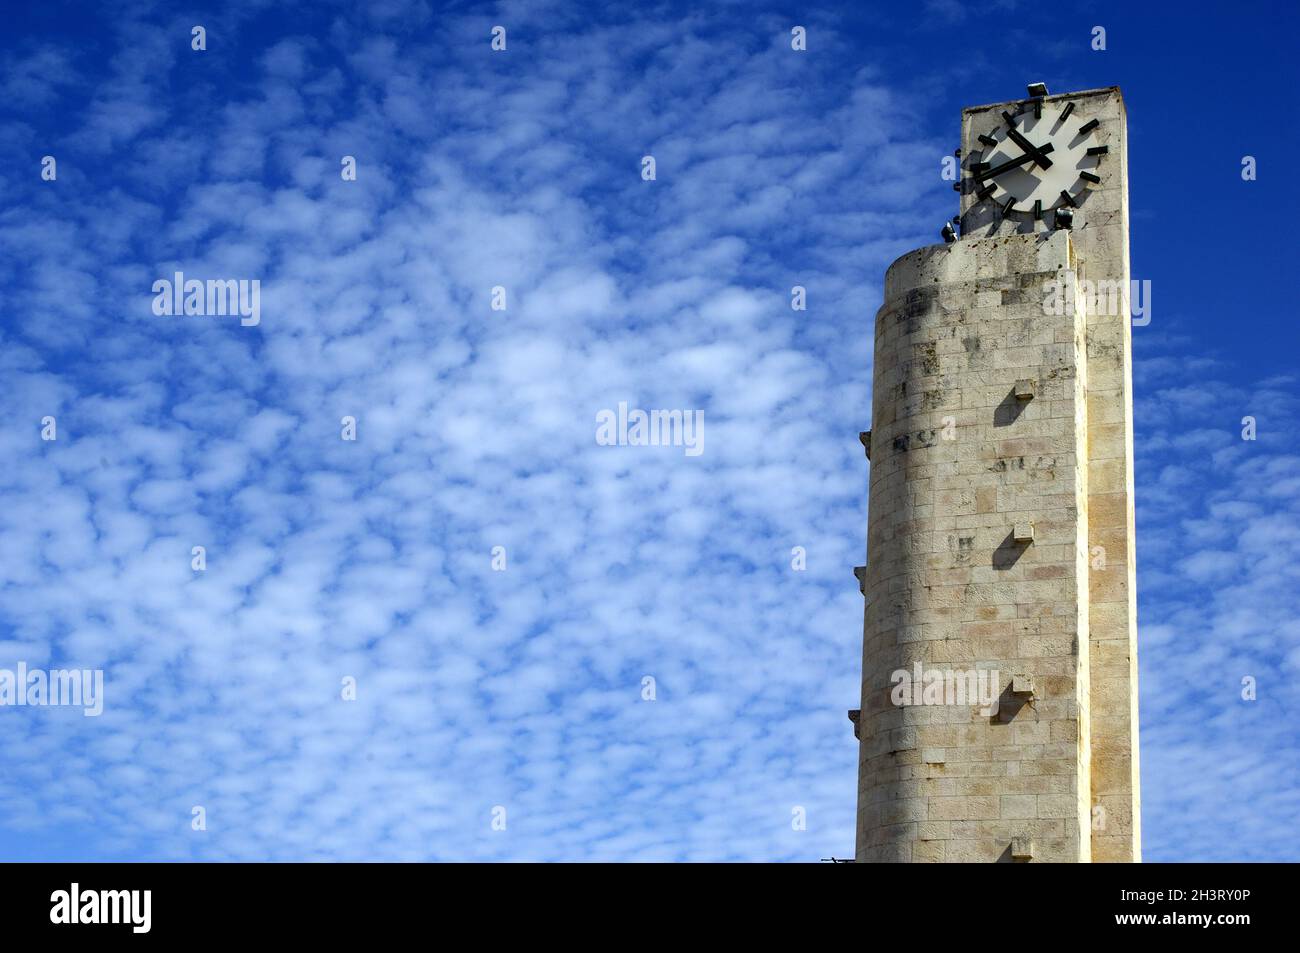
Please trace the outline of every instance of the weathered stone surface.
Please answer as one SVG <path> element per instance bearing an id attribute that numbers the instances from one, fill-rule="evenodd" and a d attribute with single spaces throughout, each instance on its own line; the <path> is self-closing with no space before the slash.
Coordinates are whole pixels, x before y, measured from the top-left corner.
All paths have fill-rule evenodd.
<path id="1" fill-rule="evenodd" d="M 1138 781 L 1130 331 L 1127 307 L 1119 315 L 1045 309 L 1046 283 L 1064 281 L 1082 298 L 1081 280 L 1115 280 L 1129 288 L 1124 108 L 1116 88 L 1069 94 L 1080 122 L 1099 117 L 1115 166 L 1076 212 L 1073 232 L 1009 227 L 964 195 L 962 239 L 913 251 L 890 266 L 876 323 L 868 539 L 864 623 L 857 850 L 859 861 L 947 862 L 1140 860 Z M 915 671 L 996 672 L 995 711 L 984 710 L 977 698 L 940 695 L 938 704 L 897 705 L 898 673 Z M 962 155 L 978 150 L 975 139 L 1006 104 L 965 111 Z"/>

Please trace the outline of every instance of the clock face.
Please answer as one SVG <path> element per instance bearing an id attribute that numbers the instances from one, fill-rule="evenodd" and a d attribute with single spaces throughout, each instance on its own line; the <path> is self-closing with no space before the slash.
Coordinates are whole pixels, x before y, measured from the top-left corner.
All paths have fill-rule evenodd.
<path id="1" fill-rule="evenodd" d="M 1000 125 L 979 137 L 980 151 L 971 156 L 969 187 L 981 200 L 997 204 L 1005 218 L 1038 219 L 1060 207 L 1075 207 L 1088 189 L 1101 182 L 1101 163 L 1109 148 L 1099 143 L 1099 123 L 1096 119 L 1084 121 L 1075 115 L 1073 103 L 1063 100 L 1055 102 L 1033 101 L 1022 105 L 1017 113 L 1002 111 Z"/>

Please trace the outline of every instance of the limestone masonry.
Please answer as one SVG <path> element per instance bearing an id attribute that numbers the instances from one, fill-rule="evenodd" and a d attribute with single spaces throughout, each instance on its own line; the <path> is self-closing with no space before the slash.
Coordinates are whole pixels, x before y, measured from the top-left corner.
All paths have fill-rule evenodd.
<path id="1" fill-rule="evenodd" d="M 1140 839 L 1128 223 L 1125 112 L 1118 87 L 1055 96 L 1031 87 L 1031 98 L 963 111 L 960 237 L 904 255 L 889 268 L 876 321 L 872 423 L 862 439 L 871 463 L 867 563 L 856 571 L 865 597 L 861 709 L 849 713 L 860 741 L 856 860 L 863 861 L 1139 861 Z M 1112 307 L 1090 294 L 1100 287 L 1119 295 Z M 982 682 L 991 690 L 992 706 L 979 697 Z"/>

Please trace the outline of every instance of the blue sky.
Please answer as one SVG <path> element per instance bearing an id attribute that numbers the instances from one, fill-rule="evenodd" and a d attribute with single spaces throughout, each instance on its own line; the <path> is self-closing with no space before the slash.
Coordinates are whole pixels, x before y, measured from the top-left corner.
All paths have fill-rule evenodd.
<path id="1" fill-rule="evenodd" d="M 1129 110 L 1133 276 L 1152 281 L 1152 323 L 1134 330 L 1144 849 L 1147 860 L 1300 859 L 1300 690 L 1300 390 L 1294 293 L 1295 13 L 1291 5 L 1238 3 L 1212 17 L 1122 3 L 986 4 L 310 4 L 40 4 L 9 10 L 0 46 L 0 541 L 0 664 L 105 669 L 105 714 L 44 707 L 0 710 L 0 857 L 8 859 L 424 859 L 805 860 L 852 854 L 856 750 L 845 710 L 858 705 L 862 602 L 852 572 L 865 544 L 867 465 L 855 435 L 869 422 L 872 325 L 888 263 L 936 237 L 957 204 L 940 162 L 957 144 L 961 107 L 1013 98 L 1038 79 L 1055 91 L 1120 84 Z M 179 269 L 192 276 L 260 279 L 262 321 L 153 315 L 151 284 Z M 595 445 L 595 413 L 618 405 L 705 410 L 705 452 Z M 791 26 L 808 28 L 808 52 L 790 51 Z M 794 284 L 808 288 L 807 312 L 788 308 Z M 358 440 L 340 440 L 342 416 L 358 418 Z M 1242 156 L 1257 157 L 1258 181 L 1240 179 Z M 791 547 L 807 549 L 807 572 L 790 571 Z M 507 51 L 489 49 L 494 24 L 507 27 Z M 192 546 L 207 547 L 207 571 L 190 570 Z M 190 50 L 193 25 L 207 28 L 207 50 Z M 1240 439 L 1244 415 L 1258 419 L 1258 440 Z M 58 440 L 39 439 L 44 416 L 57 418 Z M 1239 698 L 1244 675 L 1258 679 L 1258 699 Z M 1107 50 L 1089 48 L 1094 25 L 1107 28 Z M 657 180 L 640 179 L 643 155 L 656 157 Z M 345 155 L 357 157 L 357 181 L 339 177 Z M 507 288 L 507 310 L 490 309 L 492 287 Z M 41 181 L 44 155 L 57 158 L 57 180 Z M 342 677 L 357 679 L 357 700 L 340 699 Z M 207 830 L 191 830 L 193 806 L 205 807 Z"/>

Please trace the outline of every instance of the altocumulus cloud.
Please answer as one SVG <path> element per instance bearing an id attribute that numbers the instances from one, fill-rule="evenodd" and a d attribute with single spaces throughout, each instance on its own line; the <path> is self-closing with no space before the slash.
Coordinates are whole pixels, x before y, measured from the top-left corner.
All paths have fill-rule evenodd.
<path id="1" fill-rule="evenodd" d="M 949 143 L 916 128 L 914 102 L 838 48 L 834 30 L 807 18 L 820 57 L 792 53 L 785 19 L 747 16 L 745 29 L 695 10 L 664 20 L 502 6 L 484 16 L 385 4 L 270 25 L 258 4 L 209 15 L 207 51 L 189 49 L 192 22 L 136 4 L 106 12 L 95 58 L 49 44 L 16 48 L 4 68 L 19 115 L 3 123 L 0 281 L 4 323 L 0 367 L 9 409 L 0 432 L 0 660 L 105 669 L 105 713 L 95 720 L 62 709 L 6 711 L 0 823 L 11 851 L 72 830 L 67 856 L 216 859 L 811 859 L 852 850 L 855 752 L 845 712 L 858 698 L 861 600 L 849 568 L 861 560 L 867 467 L 855 438 L 869 410 L 870 322 L 888 261 L 929 240 L 952 201 L 932 167 Z M 1205 810 L 1217 792 L 1180 783 L 1212 764 L 1246 797 L 1283 788 L 1253 767 L 1234 772 L 1214 752 L 1267 747 L 1231 708 L 1209 743 L 1203 699 L 1182 677 L 1296 672 L 1269 636 L 1296 630 L 1296 601 L 1243 617 L 1230 589 L 1192 610 L 1186 598 L 1213 573 L 1294 583 L 1294 568 L 1247 526 L 1293 549 L 1297 494 L 1277 445 L 1241 448 L 1225 422 L 1218 431 L 1139 443 L 1144 603 L 1147 802 L 1169 812 Z M 706 452 L 596 445 L 594 415 L 619 405 L 703 411 Z M 150 285 L 174 274 L 261 281 L 261 321 L 152 314 Z M 1188 406 L 1172 357 L 1158 385 L 1138 378 L 1155 413 Z M 1149 855 L 1203 835 L 1164 820 L 1147 828 Z M 1235 481 L 1215 491 L 1191 469 L 1210 451 Z M 47 151 L 60 159 L 57 184 L 21 172 Z M 791 286 L 808 287 L 808 311 L 791 311 Z M 507 52 L 488 46 L 496 23 L 509 28 Z M 43 416 L 57 418 L 58 440 L 38 439 Z M 791 571 L 793 546 L 808 550 L 807 572 Z M 356 419 L 356 441 L 339 439 L 343 417 Z M 656 180 L 641 179 L 644 155 L 656 158 Z M 191 569 L 193 546 L 205 547 L 206 570 Z M 207 830 L 191 830 L 193 807 L 204 807 Z M 340 175 L 343 156 L 356 158 L 355 182 Z M 1172 537 L 1191 527 L 1194 550 Z"/>
<path id="2" fill-rule="evenodd" d="M 3 371 L 13 410 L 3 434 L 3 655 L 106 669 L 106 710 L 94 732 L 55 712 L 9 718 L 0 817 L 16 843 L 61 823 L 84 833 L 75 855 L 173 858 L 814 858 L 851 847 L 853 743 L 843 712 L 856 698 L 860 600 L 849 571 L 861 547 L 866 466 L 855 440 L 871 372 L 866 320 L 887 260 L 922 239 L 916 208 L 934 202 L 932 183 L 909 159 L 941 147 L 907 132 L 908 101 L 869 77 L 791 53 L 787 24 L 772 18 L 737 33 L 698 13 L 668 22 L 531 17 L 511 7 L 486 17 L 438 18 L 436 50 L 406 29 L 429 14 L 347 14 L 312 31 L 271 33 L 238 9 L 207 22 L 208 51 L 189 49 L 190 22 L 126 7 L 107 29 L 102 73 L 64 50 L 19 50 L 11 66 L 31 114 L 10 124 L 13 153 L 44 140 L 41 111 L 61 102 L 57 184 L 6 179 L 22 200 L 4 214 L 6 312 Z M 595 413 L 619 404 L 703 411 L 709 436 L 703 455 L 595 443 Z M 261 321 L 152 314 L 150 285 L 179 271 L 192 278 L 261 280 Z M 493 23 L 508 23 L 509 51 L 493 55 L 488 40 Z M 811 288 L 808 312 L 790 310 L 792 285 Z M 56 417 L 58 440 L 39 442 L 37 421 Z M 854 187 L 869 156 L 880 188 Z M 791 547 L 808 549 L 808 572 L 791 571 Z M 357 440 L 339 439 L 342 417 L 357 419 Z M 656 181 L 640 178 L 642 156 L 656 157 Z M 356 678 L 356 701 L 341 699 L 341 679 Z M 356 157 L 356 181 L 341 176 L 342 156 Z M 791 830 L 794 808 L 807 811 L 808 831 Z M 206 570 L 191 569 L 193 546 L 205 547 Z M 204 807 L 207 830 L 191 830 L 193 807 Z"/>
<path id="3" fill-rule="evenodd" d="M 1300 748 L 1296 728 L 1300 713 L 1300 461 L 1291 439 L 1300 423 L 1296 378 L 1266 379 L 1249 388 L 1230 384 L 1222 360 L 1179 335 L 1155 329 L 1150 336 L 1135 330 L 1136 439 L 1140 647 L 1145 858 L 1152 860 L 1296 860 L 1295 840 L 1288 832 L 1300 812 Z M 1246 416 L 1255 418 L 1255 440 L 1243 439 Z"/>

